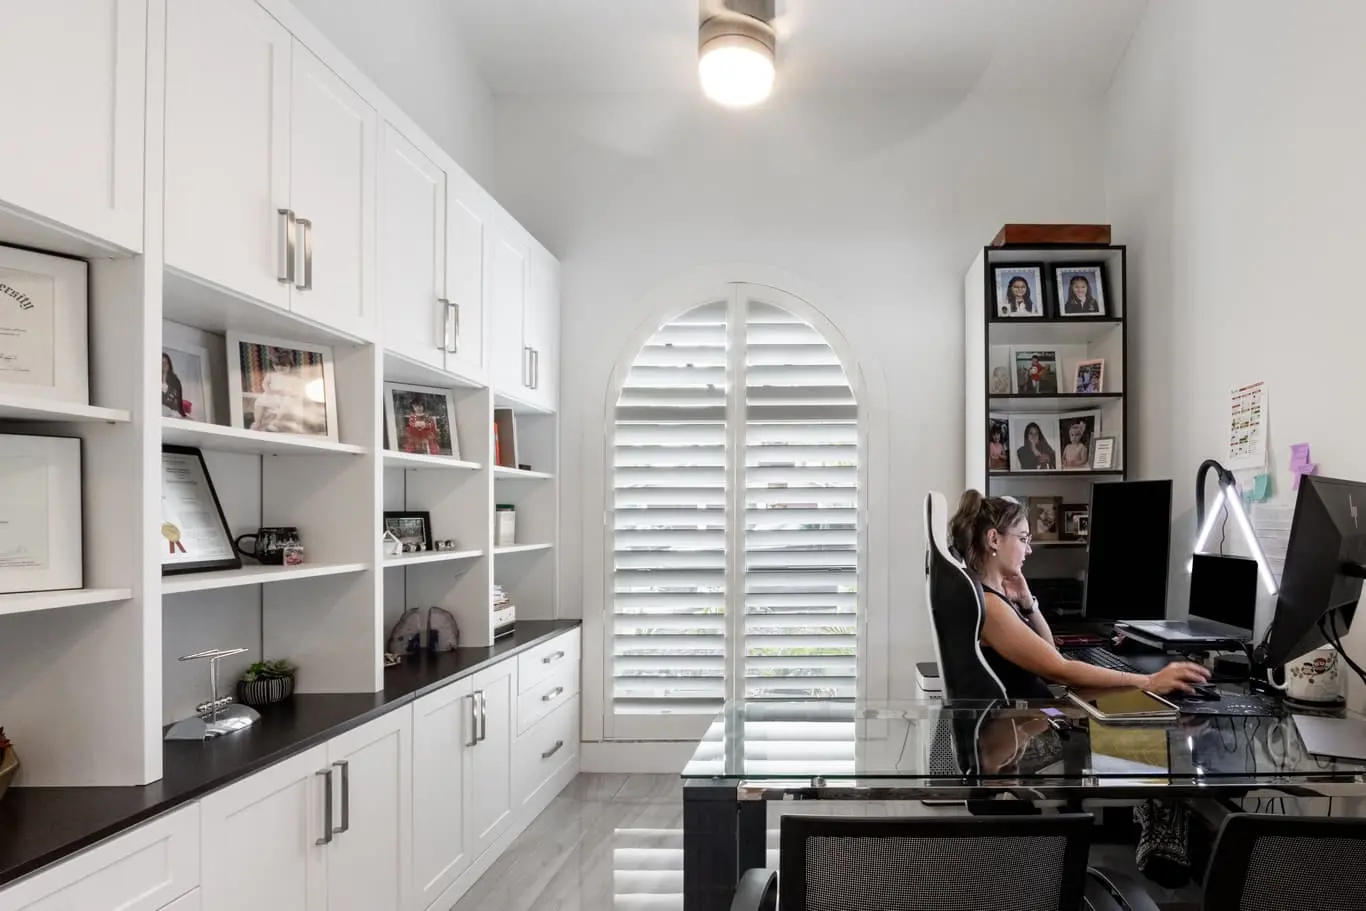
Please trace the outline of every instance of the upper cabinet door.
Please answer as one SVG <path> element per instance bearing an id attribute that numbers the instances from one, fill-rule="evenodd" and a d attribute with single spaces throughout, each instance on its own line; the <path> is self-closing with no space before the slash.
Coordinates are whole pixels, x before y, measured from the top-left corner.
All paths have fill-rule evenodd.
<path id="1" fill-rule="evenodd" d="M 365 338 L 373 337 L 375 317 L 376 252 L 375 243 L 378 116 L 373 108 L 306 48 L 294 42 L 292 70 L 290 205 L 296 216 L 296 271 L 290 309 L 337 329 Z"/>
<path id="2" fill-rule="evenodd" d="M 446 175 L 443 169 L 391 125 L 385 124 L 382 160 L 380 206 L 380 290 L 383 318 L 382 329 L 384 348 L 444 370 L 450 314 L 441 299 L 445 297 L 446 219 Z"/>
<path id="3" fill-rule="evenodd" d="M 453 323 L 449 330 L 446 363 L 446 370 L 478 380 L 483 378 L 484 362 L 484 331 L 483 314 L 485 219 L 478 201 L 480 197 L 472 181 L 459 172 L 448 175 L 445 293 Z"/>
<path id="4" fill-rule="evenodd" d="M 289 209 L 289 135 L 291 35 L 254 2 L 214 0 L 175 0 L 167 4 L 167 53 L 165 147 L 165 257 L 167 265 L 258 300 L 287 308 L 291 290 L 287 278 L 287 217 L 277 213 Z"/>
<path id="5" fill-rule="evenodd" d="M 492 384 L 495 391 L 526 400 L 529 389 L 530 356 L 523 337 L 523 319 L 526 290 L 527 248 L 500 231 L 491 241 L 489 305 L 491 310 L 493 348 L 491 371 Z"/>
<path id="6" fill-rule="evenodd" d="M 3 107 L 9 135 L 0 146 L 0 201 L 136 252 L 142 250 L 143 168 L 148 0 L 62 0 L 58 2 L 0 0 L 0 85 L 5 86 Z"/>
<path id="7" fill-rule="evenodd" d="M 538 247 L 531 251 L 528 275 L 528 290 L 523 332 L 531 356 L 529 401 L 551 411 L 557 410 L 558 398 L 559 330 L 560 296 L 558 261 L 546 251 Z"/>

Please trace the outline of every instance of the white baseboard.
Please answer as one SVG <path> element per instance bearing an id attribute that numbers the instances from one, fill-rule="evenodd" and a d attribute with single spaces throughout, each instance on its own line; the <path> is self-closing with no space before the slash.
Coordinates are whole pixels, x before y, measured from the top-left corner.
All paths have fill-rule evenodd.
<path id="1" fill-rule="evenodd" d="M 677 742 L 634 741 L 630 742 L 584 742 L 580 744 L 581 771 L 601 773 L 663 774 L 679 774 L 697 749 L 696 741 Z"/>

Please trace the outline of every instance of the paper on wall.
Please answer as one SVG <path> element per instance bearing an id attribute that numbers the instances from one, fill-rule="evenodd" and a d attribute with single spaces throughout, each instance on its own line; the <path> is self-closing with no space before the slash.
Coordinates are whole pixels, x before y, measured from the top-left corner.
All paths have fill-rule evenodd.
<path id="1" fill-rule="evenodd" d="M 1294 510 L 1294 505 L 1260 502 L 1253 504 L 1250 518 L 1254 532 L 1268 562 L 1268 567 L 1278 585 L 1284 568 Z"/>
<path id="2" fill-rule="evenodd" d="M 1316 474 L 1319 466 L 1311 461 L 1310 444 L 1306 442 L 1302 443 L 1292 444 L 1291 449 L 1290 471 L 1293 475 L 1292 489 L 1297 490 L 1302 476 Z"/>
<path id="3" fill-rule="evenodd" d="M 1265 382 L 1258 382 L 1233 389 L 1231 394 L 1228 454 L 1228 468 L 1232 470 L 1241 469 L 1264 469 L 1267 461 L 1266 441 L 1268 426 L 1267 386 Z"/>

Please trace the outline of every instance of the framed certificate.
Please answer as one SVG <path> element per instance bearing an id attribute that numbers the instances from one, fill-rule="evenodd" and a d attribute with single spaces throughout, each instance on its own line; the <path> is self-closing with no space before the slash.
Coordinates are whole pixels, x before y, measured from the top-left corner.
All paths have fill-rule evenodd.
<path id="1" fill-rule="evenodd" d="M 33 592 L 83 588 L 83 547 L 81 513 L 81 439 L 4 434 L 0 436 L 0 593 Z"/>
<path id="2" fill-rule="evenodd" d="M 164 444 L 162 456 L 162 502 L 159 532 L 163 575 L 241 568 L 241 563 L 201 451 L 195 448 Z"/>
<path id="3" fill-rule="evenodd" d="M 87 264 L 83 261 L 0 245 L 0 395 L 22 396 L 82 405 L 89 404 L 87 330 Z"/>

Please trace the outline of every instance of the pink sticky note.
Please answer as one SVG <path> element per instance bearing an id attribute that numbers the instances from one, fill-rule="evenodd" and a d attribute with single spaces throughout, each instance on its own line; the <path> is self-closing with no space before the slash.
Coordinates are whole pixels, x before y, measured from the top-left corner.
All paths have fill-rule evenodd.
<path id="1" fill-rule="evenodd" d="M 1310 464 L 1310 444 L 1306 442 L 1291 445 L 1291 455 L 1290 466 L 1293 468 Z"/>

